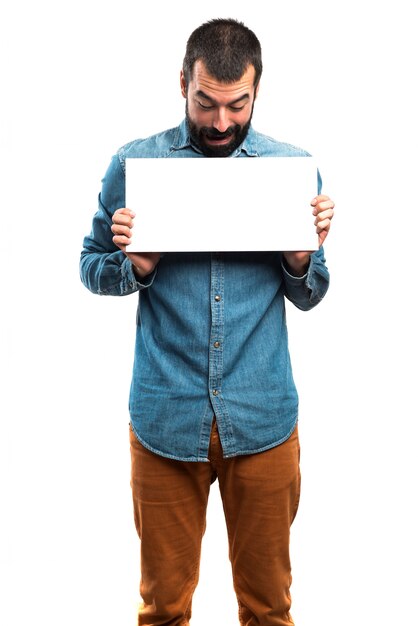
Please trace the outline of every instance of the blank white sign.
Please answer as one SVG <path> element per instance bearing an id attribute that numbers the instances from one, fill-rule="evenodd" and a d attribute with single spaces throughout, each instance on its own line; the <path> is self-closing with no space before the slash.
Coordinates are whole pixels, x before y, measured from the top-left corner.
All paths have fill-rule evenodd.
<path id="1" fill-rule="evenodd" d="M 131 244 L 127 249 L 132 252 L 255 251 L 316 250 L 319 246 L 310 202 L 317 194 L 317 169 L 313 157 L 278 157 L 256 158 L 138 158 L 126 159 L 126 206 L 136 213 Z"/>

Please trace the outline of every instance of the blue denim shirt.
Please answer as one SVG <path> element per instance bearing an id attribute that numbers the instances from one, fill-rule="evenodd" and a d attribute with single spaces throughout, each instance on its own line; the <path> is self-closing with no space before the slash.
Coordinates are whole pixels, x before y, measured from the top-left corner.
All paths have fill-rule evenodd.
<path id="1" fill-rule="evenodd" d="M 187 125 L 184 120 L 179 127 L 124 145 L 113 158 L 102 183 L 98 210 L 94 217 L 90 235 L 85 238 L 80 265 L 82 282 L 96 294 L 122 296 L 139 292 L 135 354 L 129 406 L 132 429 L 143 445 L 157 454 L 184 461 L 207 461 L 212 421 L 216 418 L 225 457 L 255 453 L 278 445 L 290 436 L 297 422 L 298 400 L 289 357 L 285 310 L 285 297 L 300 309 L 308 310 L 318 304 L 327 291 L 329 279 L 322 248 L 312 254 L 308 271 L 304 277 L 294 277 L 285 270 L 280 251 L 253 253 L 168 253 L 163 255 L 155 270 L 140 283 L 134 275 L 131 262 L 112 242 L 112 213 L 125 205 L 125 158 L 155 157 L 160 158 L 205 158 L 190 142 Z M 306 152 L 291 145 L 278 142 L 250 128 L 248 136 L 231 157 L 306 156 Z M 187 199 L 187 182 L 183 192 Z"/>

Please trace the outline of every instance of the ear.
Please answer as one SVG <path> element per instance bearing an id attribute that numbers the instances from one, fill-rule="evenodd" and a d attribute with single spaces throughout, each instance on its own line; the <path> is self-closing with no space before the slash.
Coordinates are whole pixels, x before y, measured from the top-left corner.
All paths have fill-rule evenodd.
<path id="1" fill-rule="evenodd" d="M 187 86 L 186 81 L 183 70 L 181 70 L 180 75 L 180 83 L 182 96 L 185 98 L 187 98 Z"/>
<path id="2" fill-rule="evenodd" d="M 257 98 L 260 86 L 260 80 L 259 80 L 255 90 L 254 101 Z"/>

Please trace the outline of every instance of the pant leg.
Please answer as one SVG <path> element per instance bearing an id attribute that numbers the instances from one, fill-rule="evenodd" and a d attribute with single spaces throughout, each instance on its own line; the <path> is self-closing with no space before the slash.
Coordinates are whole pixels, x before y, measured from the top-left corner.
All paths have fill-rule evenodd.
<path id="1" fill-rule="evenodd" d="M 291 569 L 289 551 L 290 527 L 298 508 L 300 492 L 299 447 L 297 427 L 290 438 L 282 444 L 266 452 L 224 460 L 218 470 L 218 476 L 228 529 L 230 553 L 235 589 L 238 599 L 241 624 L 247 626 L 289 626 L 294 624 L 289 612 L 291 604 L 290 590 L 291 580 Z"/>
<path id="2" fill-rule="evenodd" d="M 152 453 L 142 446 L 130 428 L 131 476 L 135 523 L 141 542 L 141 575 L 140 592 L 143 602 L 139 608 L 138 625 L 167 626 L 187 625 L 190 621 L 192 596 L 198 581 L 202 537 L 205 529 L 206 511 L 212 473 L 209 463 L 189 463 L 171 460 Z"/>

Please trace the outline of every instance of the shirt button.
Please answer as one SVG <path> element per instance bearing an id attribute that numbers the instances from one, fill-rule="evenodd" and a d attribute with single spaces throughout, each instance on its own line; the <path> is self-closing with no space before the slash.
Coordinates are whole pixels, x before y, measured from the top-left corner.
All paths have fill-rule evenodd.
<path id="1" fill-rule="evenodd" d="M 212 390 L 212 392 L 213 396 L 217 396 L 218 394 L 219 393 L 217 389 L 216 389 Z"/>
<path id="2" fill-rule="evenodd" d="M 215 348 L 219 348 L 220 347 L 220 343 L 219 341 L 215 341 L 213 345 L 214 345 Z"/>
<path id="3" fill-rule="evenodd" d="M 221 296 L 219 295 L 215 295 L 215 301 L 218 302 L 221 300 Z"/>

